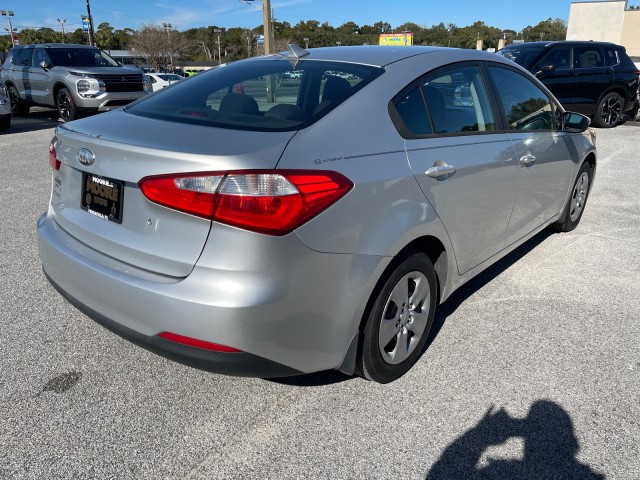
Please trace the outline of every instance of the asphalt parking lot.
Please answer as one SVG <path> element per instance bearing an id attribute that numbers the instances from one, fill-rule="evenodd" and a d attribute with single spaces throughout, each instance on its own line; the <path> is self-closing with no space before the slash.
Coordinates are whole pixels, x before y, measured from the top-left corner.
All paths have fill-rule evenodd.
<path id="1" fill-rule="evenodd" d="M 543 232 L 462 288 L 439 309 L 428 349 L 414 369 L 395 383 L 381 385 L 331 372 L 279 380 L 232 378 L 199 371 L 168 361 L 133 345 L 102 328 L 63 301 L 42 275 L 36 247 L 35 222 L 47 206 L 51 184 L 47 150 L 57 120 L 51 111 L 42 110 L 15 120 L 10 132 L 0 136 L 0 229 L 2 242 L 0 260 L 0 478 L 179 478 L 334 479 L 587 478 L 640 479 L 640 206 L 637 183 L 640 166 L 640 124 L 627 124 L 612 130 L 598 130 L 598 167 L 595 184 L 580 226 L 567 235 Z"/>

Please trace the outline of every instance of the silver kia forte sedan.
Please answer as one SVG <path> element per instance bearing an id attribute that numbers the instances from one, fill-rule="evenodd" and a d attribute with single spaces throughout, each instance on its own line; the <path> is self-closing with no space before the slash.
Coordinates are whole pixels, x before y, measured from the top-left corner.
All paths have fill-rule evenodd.
<path id="1" fill-rule="evenodd" d="M 50 147 L 52 190 L 48 212 L 38 220 L 39 250 L 46 277 L 67 300 L 100 324 L 139 345 L 180 362 L 222 374 L 275 377 L 332 369 L 388 383 L 404 374 L 421 357 L 437 307 L 460 286 L 549 225 L 567 232 L 579 223 L 596 169 L 595 139 L 586 117 L 565 111 L 547 89 L 524 69 L 504 58 L 486 52 L 425 47 L 362 46 L 305 50 L 292 44 L 288 52 L 235 62 L 180 83 L 116 111 L 58 126 Z"/>

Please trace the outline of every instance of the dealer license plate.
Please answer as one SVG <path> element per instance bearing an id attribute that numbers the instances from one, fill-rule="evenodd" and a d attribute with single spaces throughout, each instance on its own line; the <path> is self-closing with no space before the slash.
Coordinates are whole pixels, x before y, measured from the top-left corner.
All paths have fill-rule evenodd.
<path id="1" fill-rule="evenodd" d="M 82 177 L 82 190 L 81 207 L 88 212 L 104 219 L 118 223 L 122 223 L 122 212 L 123 200 L 124 182 L 83 172 Z"/>

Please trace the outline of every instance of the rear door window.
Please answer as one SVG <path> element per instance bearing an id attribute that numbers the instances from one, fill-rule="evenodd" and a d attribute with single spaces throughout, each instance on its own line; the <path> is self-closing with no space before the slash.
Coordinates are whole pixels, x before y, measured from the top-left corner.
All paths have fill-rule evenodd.
<path id="1" fill-rule="evenodd" d="M 443 134 L 494 131 L 496 126 L 488 95 L 479 69 L 475 66 L 458 66 L 428 74 L 412 90 L 394 101 L 395 108 L 407 131 L 414 135 L 437 133 Z"/>
<path id="2" fill-rule="evenodd" d="M 576 56 L 575 61 L 576 68 L 598 68 L 606 66 L 601 49 L 596 47 L 589 46 L 585 47 L 574 47 Z"/>

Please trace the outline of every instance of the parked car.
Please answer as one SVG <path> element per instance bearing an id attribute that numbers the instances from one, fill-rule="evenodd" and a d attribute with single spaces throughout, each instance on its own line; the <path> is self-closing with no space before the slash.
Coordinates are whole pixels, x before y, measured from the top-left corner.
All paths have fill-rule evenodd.
<path id="1" fill-rule="evenodd" d="M 151 83 L 153 91 L 161 90 L 165 87 L 169 86 L 174 83 L 184 79 L 180 75 L 174 74 L 158 74 L 150 73 L 145 75 Z"/>
<path id="2" fill-rule="evenodd" d="M 380 382 L 390 382 L 405 373 L 421 356 L 437 307 L 466 282 L 548 226 L 568 232 L 580 222 L 596 170 L 595 138 L 587 117 L 566 111 L 541 82 L 513 62 L 486 52 L 429 47 L 397 48 L 373 46 L 305 49 L 291 45 L 289 55 L 248 58 L 205 73 L 117 111 L 59 126 L 49 148 L 53 179 L 50 207 L 37 224 L 40 259 L 49 282 L 70 302 L 99 323 L 138 344 L 180 362 L 226 374 L 274 377 L 334 369 Z M 275 81 L 292 67 L 302 73 L 300 86 Z"/>
<path id="3" fill-rule="evenodd" d="M 623 46 L 605 42 L 583 41 L 555 41 L 513 44 L 502 49 L 496 53 L 523 66 L 536 75 L 551 91 L 566 108 L 590 116 L 595 126 L 606 128 L 613 127 L 635 117 L 637 112 L 640 70 L 630 59 Z"/>
<path id="4" fill-rule="evenodd" d="M 11 108 L 6 87 L 2 81 L 0 81 L 0 131 L 5 131 L 9 129 L 11 125 Z"/>
<path id="5" fill-rule="evenodd" d="M 63 44 L 37 44 L 15 47 L 11 50 L 0 72 L 0 79 L 4 81 L 7 87 L 12 107 L 12 112 L 17 115 L 26 114 L 32 105 L 56 108 L 63 121 L 73 120 L 82 112 L 101 112 L 121 107 L 139 98 L 152 91 L 150 84 L 144 82 L 142 70 L 134 67 L 123 67 L 104 52 L 96 48 L 83 45 Z"/>

